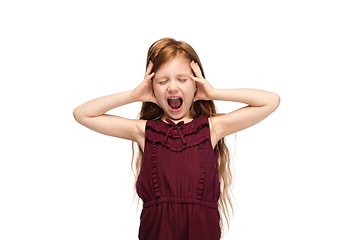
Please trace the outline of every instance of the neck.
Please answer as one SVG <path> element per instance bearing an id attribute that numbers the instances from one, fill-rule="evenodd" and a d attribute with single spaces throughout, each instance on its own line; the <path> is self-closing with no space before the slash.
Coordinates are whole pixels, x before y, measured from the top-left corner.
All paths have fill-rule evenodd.
<path id="1" fill-rule="evenodd" d="M 185 116 L 179 119 L 174 119 L 168 116 L 164 116 L 160 119 L 163 121 L 165 121 L 166 118 L 168 118 L 173 121 L 173 122 L 177 124 L 179 122 L 184 121 L 184 123 L 187 123 L 193 120 L 192 118 Z"/>

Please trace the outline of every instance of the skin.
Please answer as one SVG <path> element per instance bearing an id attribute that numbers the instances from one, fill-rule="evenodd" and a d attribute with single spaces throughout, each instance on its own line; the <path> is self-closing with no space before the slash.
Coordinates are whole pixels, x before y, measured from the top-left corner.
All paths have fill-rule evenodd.
<path id="1" fill-rule="evenodd" d="M 232 112 L 211 118 L 210 125 L 210 131 L 212 144 L 213 148 L 221 138 L 247 128 L 256 124 L 264 119 L 277 109 L 280 102 L 280 98 L 277 94 L 262 90 L 238 88 L 240 89 L 214 89 L 202 75 L 201 71 L 198 64 L 187 59 L 175 58 L 160 68 L 156 73 L 152 72 L 152 63 L 149 64 L 145 74 L 144 80 L 141 84 L 131 91 L 126 91 L 98 98 L 85 103 L 76 108 L 73 113 L 76 120 L 81 124 L 93 130 L 106 135 L 132 140 L 137 142 L 144 151 L 146 120 L 131 119 L 105 114 L 111 109 L 135 102 L 152 102 L 158 105 L 164 109 L 165 115 L 163 119 L 170 118 L 176 122 L 183 121 L 188 122 L 192 120 L 189 114 L 189 110 L 193 101 L 202 100 L 218 100 L 244 103 L 249 106 L 238 109 Z M 170 111 L 167 102 L 167 98 L 171 96 L 179 96 L 183 98 L 183 105 L 181 111 L 177 112 Z"/>
<path id="2" fill-rule="evenodd" d="M 159 106 L 164 110 L 164 115 L 162 119 L 169 118 L 175 121 L 182 120 L 186 122 L 191 121 L 191 118 L 189 114 L 189 110 L 194 101 L 195 94 L 197 89 L 196 86 L 196 82 L 191 79 L 190 76 L 193 75 L 189 60 L 183 58 L 177 57 L 167 63 L 157 71 L 153 79 L 153 90 Z M 183 101 L 180 111 L 172 111 L 168 103 L 168 97 L 181 97 Z M 152 66 L 151 62 L 150 69 Z"/>

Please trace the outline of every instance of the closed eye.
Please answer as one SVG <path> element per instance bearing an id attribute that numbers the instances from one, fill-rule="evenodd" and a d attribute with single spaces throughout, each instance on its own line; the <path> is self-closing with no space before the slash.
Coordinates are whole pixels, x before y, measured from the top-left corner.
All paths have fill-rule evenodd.
<path id="1" fill-rule="evenodd" d="M 180 82 L 184 82 L 188 80 L 186 79 L 179 79 Z"/>
<path id="2" fill-rule="evenodd" d="M 163 84 L 164 84 L 169 80 L 164 80 L 157 82 L 162 85 Z"/>

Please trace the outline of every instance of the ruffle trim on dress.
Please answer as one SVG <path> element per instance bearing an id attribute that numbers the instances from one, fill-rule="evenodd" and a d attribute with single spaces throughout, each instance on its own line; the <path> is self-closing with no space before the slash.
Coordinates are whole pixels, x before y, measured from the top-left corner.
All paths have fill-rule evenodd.
<path id="1" fill-rule="evenodd" d="M 184 198 L 166 197 L 162 197 L 155 200 L 148 201 L 143 203 L 143 208 L 145 208 L 156 205 L 160 205 L 164 203 L 181 204 L 195 204 L 207 207 L 216 209 L 218 208 L 218 204 L 213 202 L 206 201 L 192 198 Z"/>
<path id="2" fill-rule="evenodd" d="M 198 132 L 205 126 L 209 126 L 209 124 L 206 120 L 206 122 L 202 122 L 196 121 L 198 122 L 194 122 L 194 127 L 185 131 L 185 129 L 182 130 L 182 135 L 185 136 L 193 134 Z M 146 128 L 152 130 L 150 131 L 155 132 L 161 134 L 165 136 L 167 135 L 167 131 L 165 130 L 159 129 L 155 124 L 155 122 L 151 122 L 154 124 L 150 124 L 152 123 L 146 125 Z M 168 135 L 176 138 L 180 137 L 180 136 L 169 133 Z M 157 121 L 161 121 L 163 120 L 159 120 Z M 166 122 L 165 124 L 167 124 Z"/>
<path id="3" fill-rule="evenodd" d="M 153 173 L 152 178 L 153 176 L 153 181 L 155 193 L 156 198 L 160 198 L 160 192 L 159 188 L 157 167 L 156 156 L 156 146 L 154 143 L 152 151 L 152 169 Z"/>
<path id="4" fill-rule="evenodd" d="M 197 133 L 198 132 L 206 126 L 209 126 L 209 123 L 208 122 L 204 122 L 202 123 L 187 131 L 186 132 L 185 130 L 183 135 L 185 136 Z"/>
<path id="5" fill-rule="evenodd" d="M 198 145 L 206 141 L 206 140 L 210 140 L 209 137 L 204 137 L 200 138 L 195 141 L 189 143 L 189 142 L 180 146 L 174 146 L 165 141 L 165 139 L 163 140 L 155 139 L 151 137 L 147 136 L 146 135 L 146 140 L 147 140 L 153 143 L 153 149 L 156 144 L 160 144 L 165 147 L 174 152 L 180 152 L 187 148 L 193 147 Z"/>
<path id="6" fill-rule="evenodd" d="M 205 164 L 203 154 L 203 150 L 201 145 L 198 145 L 199 154 L 200 160 L 200 178 L 198 188 L 197 197 L 195 197 L 199 200 L 203 199 L 202 198 L 202 194 L 204 186 L 205 174 Z"/>

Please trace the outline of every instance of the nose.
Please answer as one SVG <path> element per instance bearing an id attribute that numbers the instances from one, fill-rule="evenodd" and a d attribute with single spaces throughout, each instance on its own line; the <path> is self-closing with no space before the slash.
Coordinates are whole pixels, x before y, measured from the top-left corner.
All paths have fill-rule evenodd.
<path id="1" fill-rule="evenodd" d="M 167 87 L 168 92 L 175 92 L 179 90 L 178 86 L 177 86 L 176 82 L 172 81 L 171 81 L 168 86 L 168 89 Z"/>

